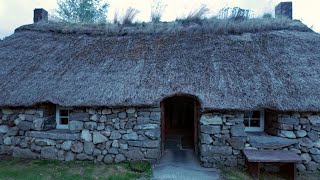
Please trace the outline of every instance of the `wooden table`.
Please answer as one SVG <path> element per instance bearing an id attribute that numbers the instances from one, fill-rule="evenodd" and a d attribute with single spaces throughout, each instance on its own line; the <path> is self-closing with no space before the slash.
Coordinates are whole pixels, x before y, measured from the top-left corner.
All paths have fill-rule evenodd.
<path id="1" fill-rule="evenodd" d="M 302 158 L 295 153 L 290 151 L 278 150 L 260 150 L 244 149 L 243 152 L 245 156 L 249 172 L 250 172 L 254 179 L 259 179 L 260 175 L 260 170 L 262 163 L 271 163 L 277 165 L 281 167 L 280 171 L 289 175 L 290 179 L 295 180 L 296 178 L 296 163 L 299 162 L 303 162 Z"/>

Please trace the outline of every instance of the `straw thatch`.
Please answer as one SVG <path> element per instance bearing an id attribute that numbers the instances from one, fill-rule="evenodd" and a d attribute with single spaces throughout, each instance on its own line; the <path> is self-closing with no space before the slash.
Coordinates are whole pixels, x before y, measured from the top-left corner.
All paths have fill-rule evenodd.
<path id="1" fill-rule="evenodd" d="M 109 33 L 87 33 L 88 29 L 77 32 L 77 30 L 67 31 L 57 28 L 53 30 L 44 25 L 20 27 L 15 34 L 0 42 L 0 106 L 28 106 L 43 102 L 49 102 L 66 106 L 131 106 L 158 105 L 164 98 L 177 94 L 189 94 L 197 97 L 203 108 L 244 110 L 256 108 L 265 108 L 285 110 L 320 111 L 320 35 L 305 29 L 295 29 L 236 34 L 219 34 L 208 31 L 182 29 L 182 30 L 163 33 L 132 33 L 107 35 Z"/>

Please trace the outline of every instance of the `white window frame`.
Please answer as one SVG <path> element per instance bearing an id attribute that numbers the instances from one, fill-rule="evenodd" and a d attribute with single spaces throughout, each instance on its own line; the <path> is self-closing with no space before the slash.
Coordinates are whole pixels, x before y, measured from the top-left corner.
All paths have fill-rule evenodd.
<path id="1" fill-rule="evenodd" d="M 60 115 L 60 110 L 68 110 L 68 115 L 67 119 L 68 117 L 68 122 L 70 122 L 69 119 L 69 111 L 72 109 L 68 107 L 66 107 L 56 106 L 56 128 L 59 129 L 69 129 L 69 124 L 61 124 L 60 121 L 61 116 Z M 66 117 L 65 115 L 64 117 Z"/>
<path id="2" fill-rule="evenodd" d="M 250 132 L 263 132 L 264 130 L 264 110 L 252 110 L 255 111 L 260 111 L 260 127 L 245 127 L 245 131 Z"/>

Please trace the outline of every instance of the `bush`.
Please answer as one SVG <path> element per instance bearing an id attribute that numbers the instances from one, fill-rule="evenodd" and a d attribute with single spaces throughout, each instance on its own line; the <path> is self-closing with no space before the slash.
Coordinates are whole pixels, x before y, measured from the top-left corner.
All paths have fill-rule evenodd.
<path id="1" fill-rule="evenodd" d="M 151 8 L 151 21 L 156 23 L 160 22 L 162 15 L 162 13 L 166 7 L 166 5 L 163 5 L 161 2 L 161 0 L 153 0 Z"/>
<path id="2" fill-rule="evenodd" d="M 139 12 L 139 11 L 131 7 L 129 7 L 126 11 L 122 18 L 122 22 L 120 23 L 123 25 L 132 25 L 134 20 L 136 17 L 136 16 Z"/>

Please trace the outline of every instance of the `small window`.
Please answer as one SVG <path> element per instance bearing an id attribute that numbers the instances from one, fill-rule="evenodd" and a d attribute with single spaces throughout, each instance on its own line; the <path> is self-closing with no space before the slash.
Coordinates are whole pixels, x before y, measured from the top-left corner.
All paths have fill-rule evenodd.
<path id="1" fill-rule="evenodd" d="M 57 106 L 56 111 L 56 119 L 57 129 L 68 129 L 69 121 L 70 108 L 68 108 Z"/>
<path id="2" fill-rule="evenodd" d="M 263 131 L 264 129 L 264 113 L 261 109 L 261 111 L 248 111 L 244 112 L 244 120 L 245 130 L 248 131 Z"/>

